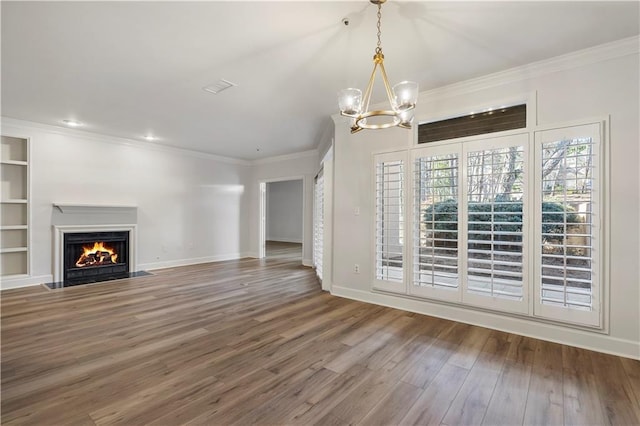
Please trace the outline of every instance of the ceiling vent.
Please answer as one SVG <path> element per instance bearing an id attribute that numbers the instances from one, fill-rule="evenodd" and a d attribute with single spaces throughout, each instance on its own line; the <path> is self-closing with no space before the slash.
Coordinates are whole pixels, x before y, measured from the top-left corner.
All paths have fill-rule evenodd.
<path id="1" fill-rule="evenodd" d="M 228 81 L 229 80 L 220 79 L 220 80 L 210 85 L 204 87 L 203 90 L 214 94 L 218 94 L 223 91 L 232 87 L 238 86 L 236 85 L 238 84 Z"/>

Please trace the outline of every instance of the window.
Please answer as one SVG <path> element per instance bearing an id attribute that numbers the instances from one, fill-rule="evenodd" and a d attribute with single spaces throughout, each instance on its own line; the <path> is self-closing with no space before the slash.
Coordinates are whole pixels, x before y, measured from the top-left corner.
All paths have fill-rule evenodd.
<path id="1" fill-rule="evenodd" d="M 404 153 L 400 154 L 384 154 L 376 156 L 375 165 L 375 276 L 376 288 L 383 290 L 404 292 L 404 217 L 405 207 L 404 203 L 405 167 Z"/>
<path id="2" fill-rule="evenodd" d="M 322 169 L 314 181 L 314 227 L 313 260 L 317 275 L 322 281 L 323 275 L 323 243 L 324 221 L 323 215 L 324 201 L 324 180 L 323 171 Z"/>
<path id="3" fill-rule="evenodd" d="M 459 157 L 458 153 L 443 152 L 441 155 L 434 151 L 432 155 L 418 156 L 414 161 L 413 245 L 413 276 L 411 293 L 416 295 L 435 296 L 445 299 L 456 299 L 460 282 L 459 277 L 458 198 L 458 167 Z"/>
<path id="4" fill-rule="evenodd" d="M 423 123 L 418 126 L 418 144 L 422 144 L 439 141 L 484 134 L 488 134 L 503 131 L 526 128 L 527 104 L 521 104 L 519 105 L 489 109 L 463 116 L 427 123 Z"/>
<path id="5" fill-rule="evenodd" d="M 466 175 L 465 189 L 466 197 L 465 211 L 466 223 L 466 289 L 464 300 L 473 304 L 521 313 L 528 313 L 528 302 L 526 289 L 529 261 L 526 248 L 529 203 L 525 190 L 529 168 L 525 165 L 529 148 L 528 134 L 519 134 L 511 136 L 487 139 L 464 144 Z"/>
<path id="6" fill-rule="evenodd" d="M 536 305 L 536 315 L 596 326 L 600 324 L 601 287 L 599 283 L 602 247 L 600 226 L 602 219 L 601 150 L 599 124 L 536 132 L 537 162 L 537 214 L 539 218 L 537 232 L 537 249 L 538 263 L 536 281 L 538 297 Z"/>
<path id="7" fill-rule="evenodd" d="M 464 143 L 460 142 L 414 150 L 413 259 L 411 294 L 522 313 L 528 311 L 528 301 L 525 287 L 527 264 L 523 254 L 526 250 L 524 232 L 527 222 L 525 188 L 525 163 L 529 147 L 527 134 L 490 138 Z"/>
<path id="8" fill-rule="evenodd" d="M 406 248 L 410 264 L 406 276 L 407 288 L 397 285 L 393 290 L 411 295 L 594 327 L 602 327 L 601 302 L 603 196 L 601 123 L 534 132 L 532 141 L 528 132 L 447 142 L 411 149 L 410 192 L 410 247 Z M 403 274 L 403 217 L 403 162 L 395 152 L 392 157 L 376 160 L 376 280 L 401 282 Z"/>

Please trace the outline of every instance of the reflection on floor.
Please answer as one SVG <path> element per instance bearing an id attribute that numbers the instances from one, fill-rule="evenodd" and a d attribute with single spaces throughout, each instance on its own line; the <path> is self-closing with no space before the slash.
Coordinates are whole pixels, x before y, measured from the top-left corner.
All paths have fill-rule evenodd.
<path id="1" fill-rule="evenodd" d="M 267 258 L 272 259 L 284 259 L 291 260 L 302 259 L 302 244 L 300 243 L 281 242 L 271 241 L 265 241 L 265 253 Z"/>

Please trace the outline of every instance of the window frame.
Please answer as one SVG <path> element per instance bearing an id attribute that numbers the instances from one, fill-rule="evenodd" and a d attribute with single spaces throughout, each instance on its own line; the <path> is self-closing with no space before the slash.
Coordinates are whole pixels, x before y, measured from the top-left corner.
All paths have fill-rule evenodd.
<path id="1" fill-rule="evenodd" d="M 596 240 L 596 244 L 592 244 L 593 249 L 598 253 L 592 256 L 592 283 L 591 287 L 592 307 L 590 311 L 576 309 L 569 307 L 560 307 L 542 303 L 541 298 L 542 253 L 537 248 L 534 252 L 534 316 L 540 318 L 602 329 L 604 325 L 604 308 L 605 287 L 608 287 L 608 280 L 605 274 L 607 266 L 605 255 L 608 251 L 607 236 L 608 216 L 608 193 L 609 171 L 606 166 L 607 154 L 605 148 L 605 140 L 603 132 L 604 121 L 577 123 L 565 126 L 559 126 L 536 130 L 534 134 L 535 158 L 534 182 L 540 185 L 542 170 L 542 145 L 563 138 L 577 138 L 587 136 L 586 132 L 588 127 L 594 142 L 595 155 L 597 160 L 594 179 L 597 183 L 595 186 L 596 196 L 594 200 L 597 220 L 593 222 L 591 238 Z M 542 237 L 542 230 L 539 226 L 533 231 L 534 245 L 538 244 Z M 542 204 L 542 192 L 539 187 L 534 193 L 536 207 Z M 534 223 L 541 223 L 541 210 L 536 208 Z"/>
<path id="2" fill-rule="evenodd" d="M 409 223 L 407 219 L 408 207 L 407 193 L 408 171 L 408 163 L 407 165 L 408 154 L 406 150 L 373 154 L 371 187 L 373 196 L 371 202 L 373 215 L 371 225 L 373 240 L 371 245 L 372 249 L 371 256 L 372 262 L 371 275 L 372 289 L 382 291 L 402 294 L 406 294 L 407 290 L 407 283 L 408 271 L 407 262 L 408 256 L 407 243 L 409 237 L 407 224 Z M 391 162 L 393 161 L 402 161 L 403 165 L 403 191 L 402 206 L 404 209 L 403 221 L 402 268 L 402 280 L 401 282 L 378 279 L 376 271 L 377 267 L 377 169 L 378 163 Z"/>
<path id="3" fill-rule="evenodd" d="M 409 193 L 410 211 L 410 223 L 407 227 L 410 231 L 409 240 L 412 244 L 408 244 L 409 252 L 407 259 L 410 259 L 407 285 L 409 290 L 409 294 L 413 296 L 459 303 L 463 302 L 461 293 L 463 278 L 463 260 L 460 256 L 460 252 L 462 245 L 460 238 L 460 233 L 458 230 L 458 285 L 456 289 L 448 289 L 432 287 L 421 287 L 415 286 L 413 282 L 414 274 L 414 254 L 415 243 L 414 239 L 415 221 L 415 199 L 416 183 L 415 179 L 416 167 L 416 160 L 426 156 L 430 157 L 449 154 L 457 154 L 459 164 L 462 160 L 462 146 L 457 143 L 450 143 L 445 145 L 441 144 L 437 146 L 429 145 L 422 145 L 410 151 L 410 167 L 411 185 L 407 192 Z M 461 188 L 462 178 L 460 173 L 457 174 L 458 201 L 462 198 Z M 458 210 L 458 223 L 460 224 L 461 216 L 461 212 Z"/>
<path id="4" fill-rule="evenodd" d="M 531 210 L 532 206 L 530 191 L 531 172 L 530 153 L 531 147 L 529 133 L 520 131 L 507 136 L 486 137 L 462 144 L 464 163 L 461 172 L 464 184 L 461 189 L 462 211 L 463 228 L 466 232 L 462 234 L 462 246 L 464 250 L 464 260 L 463 269 L 464 279 L 462 283 L 463 291 L 462 302 L 466 304 L 508 312 L 522 314 L 530 314 L 530 308 L 529 300 L 530 294 L 530 273 L 532 262 L 530 251 Z M 468 187 L 466 183 L 468 178 L 468 153 L 486 150 L 506 148 L 515 146 L 523 146 L 523 166 L 525 170 L 523 177 L 523 206 L 522 210 L 523 216 L 522 229 L 522 298 L 518 300 L 513 300 L 500 297 L 475 294 L 469 290 L 468 271 Z"/>
<path id="5" fill-rule="evenodd" d="M 324 238 L 324 170 L 322 167 L 314 179 L 313 232 L 313 264 L 317 275 L 322 283 L 323 278 L 323 266 L 324 260 L 323 258 Z"/>

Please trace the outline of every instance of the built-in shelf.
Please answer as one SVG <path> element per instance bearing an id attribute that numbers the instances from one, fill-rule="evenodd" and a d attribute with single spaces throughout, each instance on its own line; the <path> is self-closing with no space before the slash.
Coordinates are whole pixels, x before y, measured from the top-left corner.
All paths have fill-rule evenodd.
<path id="1" fill-rule="evenodd" d="M 16 225 L 12 226 L 0 226 L 0 231 L 17 230 L 24 230 L 28 229 L 28 226 L 26 225 Z"/>
<path id="2" fill-rule="evenodd" d="M 14 165 L 21 166 L 26 166 L 29 164 L 25 161 L 11 160 L 2 160 L 1 159 L 0 164 Z"/>
<path id="3" fill-rule="evenodd" d="M 5 253 L 14 253 L 25 252 L 29 249 L 26 247 L 13 247 L 11 248 L 4 248 L 0 249 L 0 254 Z"/>
<path id="4" fill-rule="evenodd" d="M 17 279 L 29 277 L 29 146 L 29 139 L 2 135 L 0 147 L 0 161 L 1 191 L 5 198 L 0 200 L 0 228 L 2 235 L 0 242 L 0 267 L 2 280 Z"/>

